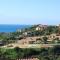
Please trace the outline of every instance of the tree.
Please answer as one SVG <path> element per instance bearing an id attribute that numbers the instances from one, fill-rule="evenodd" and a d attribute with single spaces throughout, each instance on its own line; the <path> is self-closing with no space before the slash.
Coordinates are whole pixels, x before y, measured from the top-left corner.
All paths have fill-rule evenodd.
<path id="1" fill-rule="evenodd" d="M 14 50 L 16 51 L 18 59 L 25 57 L 24 56 L 23 50 L 21 48 L 17 47 L 15 47 Z"/>
<path id="2" fill-rule="evenodd" d="M 58 56 L 57 60 L 60 60 L 60 56 Z"/>
<path id="3" fill-rule="evenodd" d="M 12 60 L 16 60 L 17 58 L 17 54 L 15 50 L 13 49 L 7 49 L 5 53 L 4 52 L 5 58 L 9 60 L 9 59 Z"/>
<path id="4" fill-rule="evenodd" d="M 43 37 L 43 40 L 44 44 L 47 44 L 47 40 L 48 38 L 47 37 Z"/>
<path id="5" fill-rule="evenodd" d="M 58 37 L 52 40 L 54 41 L 51 42 L 56 43 L 60 43 L 60 39 Z"/>

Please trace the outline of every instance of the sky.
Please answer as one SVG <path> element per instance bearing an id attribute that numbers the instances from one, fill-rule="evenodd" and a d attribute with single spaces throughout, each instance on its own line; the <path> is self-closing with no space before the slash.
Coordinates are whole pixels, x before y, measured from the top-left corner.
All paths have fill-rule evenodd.
<path id="1" fill-rule="evenodd" d="M 19 25 L 24 24 L 28 24 L 26 25 L 31 24 L 44 24 L 55 25 L 60 24 L 60 0 L 0 0 L 0 24 L 21 24 Z"/>

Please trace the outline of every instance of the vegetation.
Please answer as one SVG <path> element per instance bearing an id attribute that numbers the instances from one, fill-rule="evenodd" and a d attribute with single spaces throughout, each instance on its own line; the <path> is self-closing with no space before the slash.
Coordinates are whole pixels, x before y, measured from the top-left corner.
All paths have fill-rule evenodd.
<path id="1" fill-rule="evenodd" d="M 47 43 L 48 38 L 47 37 L 43 37 L 43 40 L 44 44 L 48 44 Z"/>
<path id="2" fill-rule="evenodd" d="M 24 36 L 27 37 L 39 36 L 43 36 L 52 34 L 56 33 L 54 34 L 59 34 L 60 33 L 60 29 L 59 31 L 58 26 L 47 26 L 47 28 L 41 31 L 40 30 L 36 31 L 36 25 L 32 26 L 28 28 L 23 29 L 20 33 L 19 31 L 14 32 L 4 33 L 5 32 L 0 33 L 0 41 L 2 41 L 6 43 L 4 44 L 14 43 L 18 40 L 20 40 L 24 38 Z M 44 38 L 40 40 L 43 40 L 43 44 L 44 42 L 45 44 L 49 42 L 47 42 L 48 38 L 46 37 L 42 37 Z M 55 43 L 57 39 L 58 43 L 60 43 L 60 40 L 56 38 L 56 39 L 53 40 L 52 43 Z M 26 36 L 22 33 L 27 32 L 27 36 Z M 21 35 L 21 36 L 20 37 L 20 35 Z"/>
<path id="3" fill-rule="evenodd" d="M 35 48 L 34 49 L 32 48 L 27 49 L 27 48 L 22 49 L 24 48 L 19 48 L 17 47 L 13 49 L 6 48 L 8 49 L 4 48 L 0 48 L 0 60 L 15 60 L 23 58 L 28 57 L 34 56 L 40 59 L 41 60 L 60 60 L 60 46 L 58 45 L 59 46 L 55 46 L 52 48 Z M 16 32 L 4 33 L 0 33 L 0 41 L 3 41 L 5 44 L 14 43 L 18 40 L 20 40 L 24 38 L 25 37 L 23 33 L 26 32 L 27 32 L 27 36 L 26 37 L 40 36 L 44 36 L 42 39 L 40 38 L 35 39 L 37 40 L 37 42 L 41 44 L 41 43 L 46 44 L 48 44 L 48 40 L 47 42 L 48 38 L 47 39 L 46 35 L 54 34 L 55 32 L 55 34 L 59 33 L 60 35 L 59 31 L 60 33 L 60 31 L 57 26 L 48 26 L 47 29 L 45 29 L 41 31 L 38 30 L 38 31 L 35 30 L 36 26 L 33 26 L 29 28 L 26 28 L 20 32 Z M 51 43 L 60 43 L 60 39 L 58 38 L 54 38 Z M 21 35 L 21 36 L 20 37 L 20 35 Z"/>
<path id="4" fill-rule="evenodd" d="M 0 60 L 14 60 L 24 58 L 28 57 L 27 58 L 32 56 L 36 57 L 41 60 L 59 60 L 60 58 L 60 46 L 56 46 L 53 48 L 28 48 L 30 49 L 26 48 L 22 49 L 17 47 L 13 49 L 10 49 L 0 48 Z"/>

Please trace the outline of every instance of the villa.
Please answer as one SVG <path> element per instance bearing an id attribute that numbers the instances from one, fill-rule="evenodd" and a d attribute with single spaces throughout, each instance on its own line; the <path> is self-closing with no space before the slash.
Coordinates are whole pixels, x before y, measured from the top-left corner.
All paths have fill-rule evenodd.
<path id="1" fill-rule="evenodd" d="M 41 31 L 47 28 L 47 25 L 43 25 L 39 24 L 36 26 L 36 31 Z"/>

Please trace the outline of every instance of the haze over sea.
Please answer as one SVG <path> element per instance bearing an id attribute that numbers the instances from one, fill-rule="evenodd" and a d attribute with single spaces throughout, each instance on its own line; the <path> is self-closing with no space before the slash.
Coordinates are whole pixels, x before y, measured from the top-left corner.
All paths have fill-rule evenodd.
<path id="1" fill-rule="evenodd" d="M 28 25 L 11 25 L 5 24 L 7 25 L 3 24 L 0 24 L 0 32 L 14 32 L 18 29 L 20 29 L 25 28 L 30 26 Z"/>

